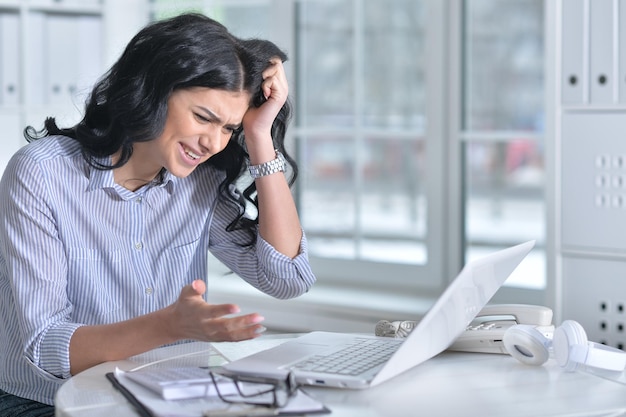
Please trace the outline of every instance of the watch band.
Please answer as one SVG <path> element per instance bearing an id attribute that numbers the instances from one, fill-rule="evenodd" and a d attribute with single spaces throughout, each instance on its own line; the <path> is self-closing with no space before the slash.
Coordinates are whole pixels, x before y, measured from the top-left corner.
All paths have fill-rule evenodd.
<path id="1" fill-rule="evenodd" d="M 249 172 L 252 178 L 254 179 L 258 178 L 278 172 L 284 172 L 286 168 L 286 163 L 285 159 L 283 155 L 280 151 L 276 150 L 276 157 L 275 159 L 261 164 L 249 166 Z"/>

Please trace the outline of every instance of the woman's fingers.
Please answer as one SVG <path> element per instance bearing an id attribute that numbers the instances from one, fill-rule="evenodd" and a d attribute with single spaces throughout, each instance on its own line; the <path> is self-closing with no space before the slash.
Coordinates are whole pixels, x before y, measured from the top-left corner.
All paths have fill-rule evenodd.
<path id="1" fill-rule="evenodd" d="M 205 333 L 209 341 L 236 341 L 245 340 L 257 337 L 265 331 L 265 327 L 261 324 L 264 318 L 257 313 L 254 313 L 241 316 L 216 319 L 207 319 L 204 323 Z"/>
<path id="2" fill-rule="evenodd" d="M 272 125 L 276 117 L 287 100 L 288 94 L 288 84 L 281 59 L 276 58 L 270 61 L 270 65 L 262 72 L 263 80 L 261 88 L 266 100 L 260 107 L 256 108 L 253 107 L 249 108 L 244 117 L 243 124 L 246 136 L 246 140 L 250 145 L 261 137 L 264 140 L 269 137 Z"/>
<path id="3" fill-rule="evenodd" d="M 180 339 L 192 339 L 206 341 L 234 341 L 250 339 L 256 337 L 266 329 L 260 323 L 265 319 L 261 315 L 254 313 L 237 316 L 231 316 L 240 312 L 239 306 L 232 304 L 207 304 L 202 296 L 206 290 L 206 284 L 201 280 L 196 280 L 191 284 L 182 288 L 178 301 L 172 306 L 173 321 L 171 326 Z"/>
<path id="4" fill-rule="evenodd" d="M 288 92 L 288 84 L 281 59 L 275 58 L 270 61 L 270 65 L 262 72 L 263 79 L 262 88 L 265 98 L 269 100 L 271 99 L 277 101 L 282 106 L 287 98 Z"/>

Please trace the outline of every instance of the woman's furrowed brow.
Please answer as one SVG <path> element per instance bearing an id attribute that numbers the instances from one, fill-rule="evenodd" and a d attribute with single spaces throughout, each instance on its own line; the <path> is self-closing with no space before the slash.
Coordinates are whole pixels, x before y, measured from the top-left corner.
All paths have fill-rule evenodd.
<path id="1" fill-rule="evenodd" d="M 216 114 L 214 112 L 207 108 L 202 106 L 198 106 L 198 109 L 201 111 L 212 120 L 218 123 L 222 123 L 222 119 Z"/>

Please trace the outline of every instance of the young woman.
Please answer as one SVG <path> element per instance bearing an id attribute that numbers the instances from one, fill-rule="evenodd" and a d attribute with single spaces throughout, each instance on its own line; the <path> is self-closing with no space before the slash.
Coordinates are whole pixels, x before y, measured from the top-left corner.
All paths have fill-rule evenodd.
<path id="1" fill-rule="evenodd" d="M 236 304 L 213 305 L 206 302 L 207 250 L 254 287 L 279 299 L 295 297 L 307 291 L 315 280 L 307 259 L 306 242 L 289 188 L 298 170 L 283 146 L 289 116 L 288 87 L 282 62 L 287 57 L 269 41 L 237 39 L 218 23 L 202 15 L 187 14 L 148 25 L 133 38 L 118 61 L 93 88 L 81 122 L 70 128 L 58 128 L 53 118 L 46 120 L 43 132 L 25 131 L 32 142 L 16 153 L 8 165 L 0 183 L 0 415 L 51 415 L 55 391 L 67 378 L 98 363 L 125 358 L 163 345 L 186 340 L 237 341 L 256 337 L 264 330 L 258 313 L 240 314 Z M 283 172 L 290 166 L 290 180 Z"/>

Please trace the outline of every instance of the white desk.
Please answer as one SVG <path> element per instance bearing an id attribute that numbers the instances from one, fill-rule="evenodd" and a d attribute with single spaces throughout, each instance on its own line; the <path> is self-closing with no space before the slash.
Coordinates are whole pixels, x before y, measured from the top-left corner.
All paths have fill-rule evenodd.
<path id="1" fill-rule="evenodd" d="M 609 417 L 626 416 L 626 376 L 622 373 L 581 371 L 573 373 L 564 373 L 553 360 L 540 367 L 524 366 L 509 356 L 451 352 L 446 352 L 377 387 L 359 391 L 312 387 L 305 389 L 332 410 L 332 417 L 476 416 L 537 417 L 545 416 L 590 417 Z M 196 354 L 161 363 L 155 366 L 173 366 L 217 364 L 218 357 L 211 354 L 211 344 L 199 342 L 181 346 L 158 349 L 128 360 L 102 364 L 78 374 L 62 386 L 56 397 L 56 416 L 69 417 L 87 416 L 94 417 L 119 417 L 135 415 L 133 409 L 121 394 L 114 389 L 104 375 L 116 367 L 126 370 L 158 360 L 192 353 Z M 230 343 L 214 344 L 220 351 L 232 359 L 280 342 L 287 337 L 274 335 L 236 344 Z"/>

